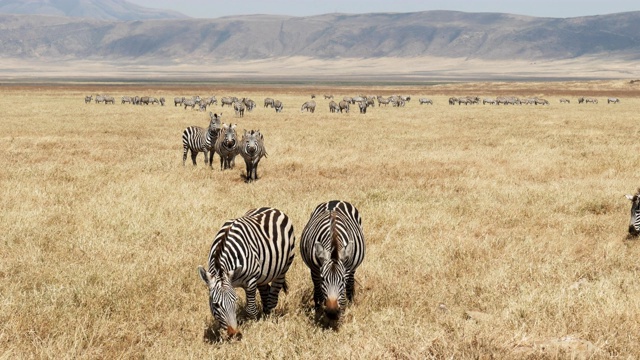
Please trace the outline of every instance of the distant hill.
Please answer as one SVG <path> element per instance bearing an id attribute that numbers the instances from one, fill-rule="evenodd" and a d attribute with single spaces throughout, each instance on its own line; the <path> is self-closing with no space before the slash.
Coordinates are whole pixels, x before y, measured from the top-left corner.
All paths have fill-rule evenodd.
<path id="1" fill-rule="evenodd" d="M 499 60 L 521 59 L 533 61 L 545 59 L 569 59 L 587 56 L 609 57 L 630 60 L 640 60 L 640 12 L 634 12 L 575 18 L 542 18 L 496 13 L 468 13 L 448 11 L 428 11 L 411 13 L 380 13 L 355 15 L 335 14 L 307 17 L 261 15 L 230 17 L 211 19 L 189 19 L 130 21 L 116 21 L 33 15 L 14 15 L 0 14 L 0 57 L 40 59 L 90 59 L 110 60 L 127 59 L 162 62 L 176 62 L 201 59 L 249 60 L 298 56 L 322 59 L 438 56 L 436 57 Z M 41 4 L 95 3 L 89 0 L 36 1 Z M 128 5 L 123 1 L 101 1 L 101 4 Z M 0 9 L 14 1 L 0 1 Z"/>
<path id="2" fill-rule="evenodd" d="M 124 0 L 0 0 L 0 13 L 25 14 L 29 14 L 91 18 L 105 20 L 119 20 L 123 21 L 134 20 L 165 19 L 172 19 L 187 18 L 187 16 L 175 11 L 160 10 L 148 8 L 136 5 Z"/>

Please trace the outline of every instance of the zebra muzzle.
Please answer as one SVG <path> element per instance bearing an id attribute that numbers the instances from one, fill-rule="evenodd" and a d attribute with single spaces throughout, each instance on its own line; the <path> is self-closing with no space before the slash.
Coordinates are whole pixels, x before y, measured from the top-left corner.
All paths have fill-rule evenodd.
<path id="1" fill-rule="evenodd" d="M 327 318 L 331 320 L 338 320 L 340 316 L 340 308 L 337 299 L 328 299 L 325 301 L 325 305 L 324 312 Z"/>
<path id="2" fill-rule="evenodd" d="M 638 236 L 640 233 L 633 225 L 630 225 L 628 231 L 631 236 Z"/>

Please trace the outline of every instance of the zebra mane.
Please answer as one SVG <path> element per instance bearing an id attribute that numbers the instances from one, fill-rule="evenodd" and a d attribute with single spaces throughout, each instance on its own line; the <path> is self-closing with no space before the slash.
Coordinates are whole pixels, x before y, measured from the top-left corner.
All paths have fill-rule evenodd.
<path id="1" fill-rule="evenodd" d="M 342 245 L 339 238 L 338 233 L 336 226 L 336 215 L 334 210 L 330 210 L 330 218 L 331 240 L 331 259 L 336 261 L 340 260 L 340 252 Z"/>
<path id="2" fill-rule="evenodd" d="M 224 235 L 221 238 L 217 248 L 216 249 L 213 256 L 215 270 L 218 275 L 221 276 L 223 272 L 220 260 L 221 260 L 221 255 L 227 239 L 231 225 L 225 229 Z"/>

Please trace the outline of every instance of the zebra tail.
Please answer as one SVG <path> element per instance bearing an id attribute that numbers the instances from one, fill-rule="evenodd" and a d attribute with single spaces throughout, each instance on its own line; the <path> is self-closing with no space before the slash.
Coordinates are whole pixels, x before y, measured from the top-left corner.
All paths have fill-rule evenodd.
<path id="1" fill-rule="evenodd" d="M 282 289 L 286 295 L 288 292 L 289 288 L 287 280 L 285 279 L 283 283 Z"/>

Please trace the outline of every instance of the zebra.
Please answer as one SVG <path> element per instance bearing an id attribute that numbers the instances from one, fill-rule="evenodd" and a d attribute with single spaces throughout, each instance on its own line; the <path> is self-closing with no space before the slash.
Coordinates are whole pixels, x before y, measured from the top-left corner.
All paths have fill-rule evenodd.
<path id="1" fill-rule="evenodd" d="M 244 98 L 242 102 L 243 102 L 246 107 L 246 110 L 250 112 L 256 107 L 256 102 L 248 98 Z"/>
<path id="2" fill-rule="evenodd" d="M 122 96 L 121 99 L 121 104 L 123 104 L 127 103 L 131 104 L 132 100 L 131 101 L 131 97 L 127 96 Z"/>
<path id="3" fill-rule="evenodd" d="M 333 100 L 331 100 L 329 104 L 329 109 L 331 113 L 336 113 L 340 111 L 340 109 L 337 103 Z"/>
<path id="4" fill-rule="evenodd" d="M 583 103 L 585 99 L 584 97 L 580 97 L 579 99 L 578 97 L 578 103 L 581 104 Z"/>
<path id="5" fill-rule="evenodd" d="M 316 97 L 316 95 L 315 94 L 311 94 L 311 99 L 315 99 Z"/>
<path id="6" fill-rule="evenodd" d="M 431 99 L 425 98 L 421 98 L 420 97 L 419 102 L 420 105 L 425 104 L 433 105 L 433 101 Z"/>
<path id="7" fill-rule="evenodd" d="M 85 96 L 85 104 L 91 103 L 92 99 L 93 99 L 93 95 L 88 95 L 90 96 Z"/>
<path id="8" fill-rule="evenodd" d="M 608 98 L 607 101 L 607 103 L 620 103 L 620 100 L 617 98 Z"/>
<path id="9" fill-rule="evenodd" d="M 633 237 L 637 237 L 640 233 L 640 188 L 638 188 L 637 192 L 633 195 L 626 194 L 625 197 L 631 201 L 630 219 L 628 231 L 629 232 L 629 236 Z"/>
<path id="10" fill-rule="evenodd" d="M 231 169 L 235 167 L 235 158 L 237 155 L 239 150 L 238 145 L 236 129 L 236 124 L 223 124 L 216 142 L 215 143 L 215 151 L 219 154 L 220 158 L 221 170 L 227 169 Z"/>
<path id="11" fill-rule="evenodd" d="M 183 140 L 183 166 L 185 166 L 188 151 L 191 150 L 191 156 L 194 167 L 196 164 L 196 157 L 199 152 L 203 152 L 205 164 L 208 164 L 211 168 L 214 155 L 214 145 L 219 136 L 222 113 L 220 115 L 209 113 L 210 123 L 208 129 L 195 126 L 187 127 L 183 132 L 182 138 Z"/>
<path id="12" fill-rule="evenodd" d="M 245 105 L 243 102 L 239 101 L 234 103 L 234 109 L 236 116 L 241 117 L 243 117 L 245 109 Z"/>
<path id="13" fill-rule="evenodd" d="M 160 105 L 163 106 L 164 106 L 164 105 L 166 101 L 164 97 L 160 97 L 159 100 Z"/>
<path id="14" fill-rule="evenodd" d="M 352 98 L 348 96 L 344 96 L 343 98 L 343 102 L 344 101 L 351 103 L 352 102 Z"/>
<path id="15" fill-rule="evenodd" d="M 110 104 L 115 104 L 115 98 L 112 96 L 104 96 L 103 99 L 104 103 L 107 104 L 112 103 Z"/>
<path id="16" fill-rule="evenodd" d="M 265 108 L 270 107 L 274 108 L 274 99 L 272 98 L 265 98 L 264 101 L 264 106 Z"/>
<path id="17" fill-rule="evenodd" d="M 140 98 L 140 105 L 144 104 L 145 105 L 149 105 L 150 101 L 150 97 L 146 96 L 144 96 Z"/>
<path id="18" fill-rule="evenodd" d="M 174 107 L 177 107 L 178 104 L 182 105 L 185 100 L 185 97 L 175 97 L 174 100 Z"/>
<path id="19" fill-rule="evenodd" d="M 305 110 L 306 110 L 309 112 L 314 113 L 316 105 L 315 101 L 311 100 L 304 103 L 301 108 L 301 112 Z"/>
<path id="20" fill-rule="evenodd" d="M 458 102 L 458 98 L 454 97 L 450 97 L 448 101 L 449 103 L 449 105 L 454 105 Z"/>
<path id="21" fill-rule="evenodd" d="M 325 94 L 324 97 L 324 99 L 332 99 L 335 97 L 332 95 Z"/>
<path id="22" fill-rule="evenodd" d="M 361 114 L 366 114 L 366 109 L 367 111 L 368 104 L 365 99 L 365 101 L 359 101 L 358 104 L 359 110 Z"/>
<path id="23" fill-rule="evenodd" d="M 565 98 L 563 98 L 559 99 L 560 104 L 561 103 L 565 103 L 569 104 L 570 102 L 570 100 Z"/>
<path id="24" fill-rule="evenodd" d="M 545 99 L 535 98 L 533 102 L 534 105 L 539 105 L 537 104 L 544 105 L 549 105 L 549 101 Z"/>
<path id="25" fill-rule="evenodd" d="M 272 106 L 273 107 L 275 108 L 276 113 L 278 113 L 282 112 L 283 108 L 283 103 L 279 100 L 275 100 Z"/>
<path id="26" fill-rule="evenodd" d="M 232 106 L 235 101 L 237 101 L 237 98 L 227 97 L 222 97 L 220 101 L 221 101 L 221 106 L 224 107 L 225 105 Z"/>
<path id="27" fill-rule="evenodd" d="M 585 103 L 590 103 L 597 104 L 598 102 L 599 101 L 595 98 L 586 98 L 584 99 Z"/>
<path id="28" fill-rule="evenodd" d="M 209 252 L 208 269 L 198 265 L 199 276 L 208 287 L 210 308 L 212 315 L 222 329 L 226 330 L 227 336 L 241 338 L 236 317 L 237 297 L 234 287 L 242 287 L 246 295 L 246 312 L 252 318 L 256 318 L 258 313 L 256 302 L 256 290 L 259 291 L 262 302 L 263 313 L 268 314 L 276 307 L 281 288 L 286 293 L 288 289 L 286 274 L 294 259 L 295 237 L 292 223 L 285 213 L 275 208 L 264 207 L 250 210 L 239 218 L 226 221 L 216 235 Z"/>
<path id="29" fill-rule="evenodd" d="M 338 104 L 339 110 L 341 113 L 344 112 L 349 113 L 350 107 L 350 105 L 348 101 L 343 100 Z"/>
<path id="30" fill-rule="evenodd" d="M 405 102 L 409 102 L 411 99 L 411 97 L 409 96 L 400 96 L 401 99 Z"/>
<path id="31" fill-rule="evenodd" d="M 257 174 L 257 167 L 262 157 L 266 157 L 267 155 L 266 149 L 264 145 L 264 139 L 259 130 L 251 130 L 249 131 L 245 130 L 240 143 L 239 152 L 245 162 L 246 168 L 246 182 L 250 182 L 258 179 Z"/>
<path id="32" fill-rule="evenodd" d="M 192 99 L 186 99 L 182 102 L 182 106 L 183 104 L 185 111 L 187 107 L 192 107 L 190 108 L 194 109 L 196 104 L 194 100 Z"/>
<path id="33" fill-rule="evenodd" d="M 101 103 L 105 101 L 105 97 L 101 95 L 96 95 L 95 100 L 95 102 L 96 104 Z"/>
<path id="34" fill-rule="evenodd" d="M 384 105 L 386 106 L 390 103 L 390 99 L 379 96 L 380 97 L 377 97 L 378 102 L 378 106 Z"/>
<path id="35" fill-rule="evenodd" d="M 310 218 L 302 232 L 300 243 L 300 254 L 305 264 L 309 267 L 314 288 L 314 302 L 317 320 L 321 316 L 320 311 L 324 306 L 324 315 L 330 320 L 338 320 L 348 300 L 353 302 L 355 273 L 358 266 L 362 263 L 365 253 L 365 245 L 360 214 L 354 206 L 346 201 L 333 200 L 318 205 L 312 213 Z"/>

